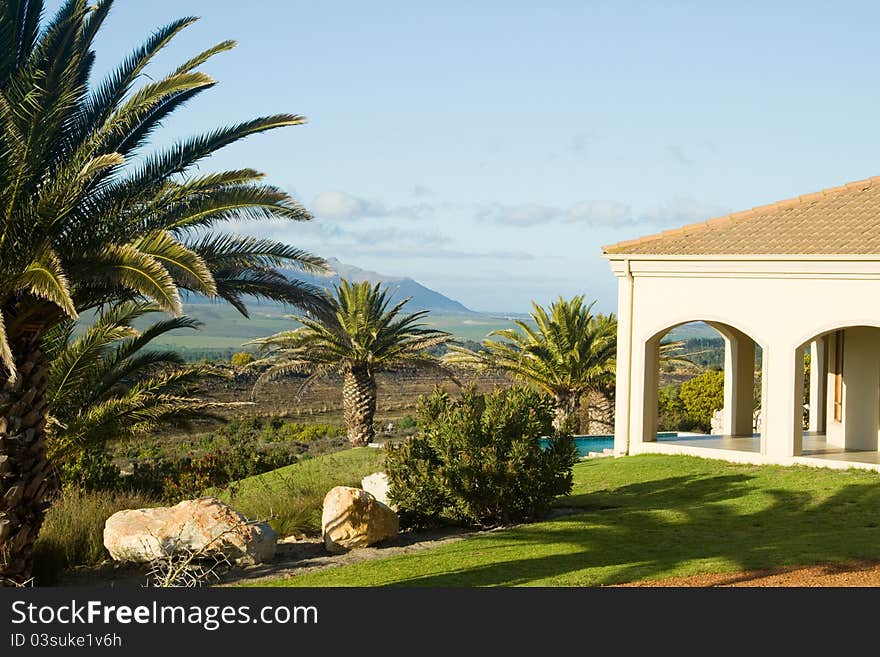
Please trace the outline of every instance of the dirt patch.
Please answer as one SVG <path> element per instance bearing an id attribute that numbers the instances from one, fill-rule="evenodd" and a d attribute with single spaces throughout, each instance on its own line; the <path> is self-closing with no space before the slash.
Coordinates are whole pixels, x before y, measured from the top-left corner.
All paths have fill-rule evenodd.
<path id="1" fill-rule="evenodd" d="M 733 573 L 712 574 L 628 583 L 618 586 L 627 587 L 876 587 L 880 586 L 880 562 L 868 561 L 853 562 L 810 566 L 737 572 Z"/>

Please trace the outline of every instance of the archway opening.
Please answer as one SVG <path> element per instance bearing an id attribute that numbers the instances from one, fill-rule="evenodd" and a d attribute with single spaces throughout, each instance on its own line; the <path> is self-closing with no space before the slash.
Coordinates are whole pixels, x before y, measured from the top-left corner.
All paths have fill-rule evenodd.
<path id="1" fill-rule="evenodd" d="M 691 321 L 671 327 L 655 335 L 646 345 L 645 433 L 643 439 L 682 442 L 699 441 L 699 445 L 761 452 L 761 413 L 763 390 L 762 349 L 754 339 L 732 326 L 717 322 Z"/>
<path id="2" fill-rule="evenodd" d="M 848 326 L 838 328 L 816 335 L 798 348 L 803 360 L 803 375 L 799 398 L 802 402 L 802 440 L 801 453 L 805 456 L 838 456 L 848 452 L 859 453 L 877 453 L 880 448 L 880 328 L 872 326 Z"/>

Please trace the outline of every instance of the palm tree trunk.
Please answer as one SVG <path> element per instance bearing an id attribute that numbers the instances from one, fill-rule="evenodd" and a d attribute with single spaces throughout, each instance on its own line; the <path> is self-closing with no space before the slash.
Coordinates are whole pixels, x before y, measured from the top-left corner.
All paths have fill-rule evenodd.
<path id="1" fill-rule="evenodd" d="M 554 428 L 558 430 L 570 423 L 571 430 L 576 434 L 580 429 L 580 422 L 579 414 L 581 399 L 581 394 L 566 391 L 558 393 L 554 396 L 555 408 L 555 415 L 553 423 Z"/>
<path id="2" fill-rule="evenodd" d="M 25 584 L 31 577 L 34 544 L 42 523 L 47 499 L 54 488 L 54 479 L 47 458 L 45 432 L 47 400 L 46 395 L 48 364 L 37 339 L 32 337 L 12 345 L 19 376 L 13 383 L 5 374 L 0 373 L 0 586 Z"/>
<path id="3" fill-rule="evenodd" d="M 347 433 L 349 441 L 352 446 L 364 446 L 371 442 L 375 436 L 373 424 L 376 407 L 376 382 L 373 373 L 367 370 L 358 369 L 345 373 L 343 384 L 343 397 L 344 417 L 347 427 Z"/>

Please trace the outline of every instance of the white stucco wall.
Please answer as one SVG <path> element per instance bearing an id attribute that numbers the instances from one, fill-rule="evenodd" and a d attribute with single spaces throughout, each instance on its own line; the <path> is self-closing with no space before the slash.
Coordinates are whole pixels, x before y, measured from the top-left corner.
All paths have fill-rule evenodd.
<path id="1" fill-rule="evenodd" d="M 629 257 L 606 255 L 621 284 L 620 301 L 632 301 L 619 307 L 619 340 L 627 346 L 618 356 L 617 426 L 614 450 L 619 453 L 637 452 L 644 439 L 653 437 L 652 396 L 652 342 L 675 325 L 698 320 L 730 326 L 752 338 L 763 349 L 763 455 L 783 459 L 801 453 L 802 349 L 815 337 L 840 327 L 861 326 L 880 327 L 880 305 L 871 301 L 880 298 L 880 258 L 737 257 L 710 259 L 689 257 Z M 852 428 L 877 443 L 876 411 L 873 424 Z M 880 360 L 872 371 L 874 378 L 854 373 L 866 386 L 880 376 Z M 855 337 L 853 351 L 864 349 L 862 337 Z"/>

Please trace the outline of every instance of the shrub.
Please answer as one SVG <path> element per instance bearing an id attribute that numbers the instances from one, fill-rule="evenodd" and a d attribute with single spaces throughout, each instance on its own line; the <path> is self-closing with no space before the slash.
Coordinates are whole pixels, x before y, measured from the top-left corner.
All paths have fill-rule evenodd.
<path id="1" fill-rule="evenodd" d="M 105 521 L 115 512 L 125 509 L 150 507 L 158 504 L 155 499 L 140 493 L 99 491 L 89 492 L 67 487 L 53 502 L 47 512 L 34 548 L 34 571 L 36 583 L 40 585 L 54 584 L 62 570 L 76 566 L 98 564 L 108 557 L 103 544 L 103 530 Z"/>
<path id="2" fill-rule="evenodd" d="M 408 415 L 399 419 L 395 424 L 395 430 L 400 431 L 408 431 L 415 428 L 417 425 L 416 420 L 412 416 Z"/>
<path id="3" fill-rule="evenodd" d="M 702 429 L 706 431 L 710 430 L 712 414 L 718 409 L 723 408 L 724 396 L 724 371 L 710 370 L 699 375 L 683 383 L 681 387 L 680 396 L 688 415 L 699 424 Z"/>
<path id="4" fill-rule="evenodd" d="M 386 470 L 390 480 L 389 497 L 398 505 L 402 525 L 409 527 L 422 527 L 448 523 L 477 527 L 488 527 L 534 520 L 546 514 L 554 497 L 569 493 L 572 486 L 572 467 L 578 458 L 571 434 L 554 430 L 552 424 L 554 413 L 549 398 L 530 389 L 516 387 L 479 395 L 474 388 L 467 389 L 460 400 L 454 402 L 441 389 L 421 399 L 419 405 L 419 425 L 421 433 L 397 447 L 388 447 Z M 548 437 L 548 445 L 543 450 L 539 440 Z"/>
<path id="5" fill-rule="evenodd" d="M 255 360 L 254 355 L 249 352 L 243 351 L 232 354 L 230 361 L 232 366 L 237 369 L 243 368 Z"/>
<path id="6" fill-rule="evenodd" d="M 346 432 L 344 426 L 340 425 L 322 424 L 308 424 L 286 423 L 267 436 L 267 440 L 275 440 L 291 442 L 298 442 L 309 443 L 319 439 L 331 437 L 344 436 Z"/>
<path id="7" fill-rule="evenodd" d="M 112 490 L 118 488 L 121 482 L 119 469 L 112 461 L 108 453 L 102 449 L 79 451 L 75 456 L 64 462 L 59 469 L 61 481 L 63 488 L 75 488 L 87 491 L 106 490 Z"/>
<path id="8" fill-rule="evenodd" d="M 659 414 L 658 427 L 659 431 L 689 431 L 702 428 L 701 423 L 689 415 L 680 396 L 681 387 L 677 385 L 663 386 L 659 391 L 658 410 Z"/>
<path id="9" fill-rule="evenodd" d="M 154 490 L 166 501 L 173 502 L 201 496 L 207 488 L 222 487 L 234 481 L 289 465 L 297 460 L 297 456 L 283 446 L 258 448 L 248 444 L 243 444 L 194 457 L 186 458 L 175 462 L 159 461 L 153 464 L 137 466 L 136 474 L 139 489 Z"/>
<path id="10" fill-rule="evenodd" d="M 314 454 L 335 450 L 347 444 L 343 425 L 325 424 L 308 425 L 289 422 L 277 417 L 237 418 L 215 430 L 187 441 L 188 451 L 181 450 L 182 444 L 178 442 L 173 450 L 150 451 L 147 455 L 152 458 L 144 458 L 132 465 L 132 474 L 122 479 L 121 486 L 148 492 L 169 502 L 199 496 L 208 487 L 222 487 L 234 481 L 292 464 L 309 453 Z M 145 456 L 143 450 L 137 456 Z"/>

